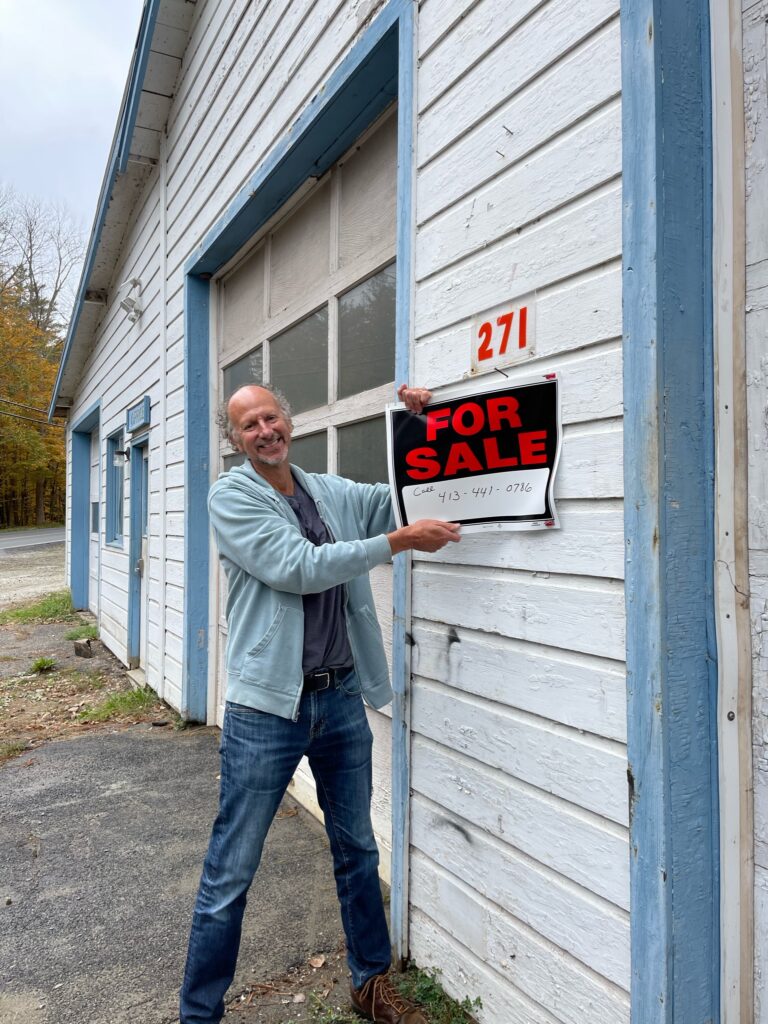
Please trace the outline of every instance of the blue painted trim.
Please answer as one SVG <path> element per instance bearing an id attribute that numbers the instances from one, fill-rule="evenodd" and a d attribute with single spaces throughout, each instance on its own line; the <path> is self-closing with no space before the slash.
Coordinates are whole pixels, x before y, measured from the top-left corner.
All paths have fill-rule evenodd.
<path id="1" fill-rule="evenodd" d="M 188 274 L 185 279 L 184 313 L 185 379 L 185 548 L 186 583 L 184 593 L 184 666 L 182 680 L 181 712 L 184 717 L 196 721 L 205 721 L 207 712 L 209 601 L 209 527 L 207 496 L 210 483 L 210 433 L 211 413 L 209 395 L 209 343 L 210 289 L 209 280 Z"/>
<path id="2" fill-rule="evenodd" d="M 118 146 L 117 173 L 121 174 L 125 172 L 130 154 L 130 147 L 138 111 L 160 4 L 160 0 L 147 0 L 143 8 L 133 63 L 129 77 L 129 83 L 126 97 L 124 101 L 124 114 L 121 121 Z"/>
<path id="3" fill-rule="evenodd" d="M 392 848 L 390 905 L 392 938 L 396 960 L 403 961 L 408 958 L 408 892 L 410 773 L 410 741 L 408 689 L 410 678 L 410 653 L 407 645 L 410 616 L 410 560 L 407 555 L 394 559 L 393 578 L 393 636 L 392 681 L 394 694 L 392 710 Z M 395 377 L 396 384 L 410 381 L 413 268 L 414 165 L 415 71 L 415 27 L 414 4 L 408 4 L 399 19 L 399 46 L 397 212 L 397 239 L 396 288 L 397 302 L 396 325 Z"/>
<path id="4" fill-rule="evenodd" d="M 71 353 L 81 316 L 86 292 L 98 253 L 102 233 L 117 176 L 125 169 L 121 162 L 121 150 L 127 152 L 133 132 L 138 106 L 138 98 L 141 92 L 152 40 L 150 29 L 154 30 L 160 0 L 146 0 L 132 65 L 127 86 L 118 120 L 118 124 L 103 181 L 82 273 L 48 411 L 48 420 L 52 419 L 60 391 L 64 372 Z"/>
<path id="5" fill-rule="evenodd" d="M 140 657 L 141 593 L 141 578 L 135 571 L 136 564 L 141 555 L 141 549 L 145 493 L 144 482 L 145 467 L 143 453 L 148 444 L 148 434 L 131 440 L 130 456 L 131 476 L 129 520 L 130 537 L 129 541 L 128 600 L 128 647 L 127 651 L 129 664 L 133 667 Z"/>
<path id="6" fill-rule="evenodd" d="M 628 0 L 622 7 L 623 84 L 625 509 L 631 866 L 632 1020 L 637 1024 L 667 1024 L 682 1020 L 715 1022 L 720 1020 L 719 847 L 717 739 L 717 657 L 714 626 L 714 389 L 712 315 L 712 159 L 708 0 Z"/>
<path id="7" fill-rule="evenodd" d="M 98 400 L 73 424 L 71 437 L 72 455 L 71 507 L 70 512 L 70 587 L 73 605 L 78 609 L 88 609 L 88 602 L 90 541 L 90 476 L 91 438 L 93 431 L 100 426 L 101 404 Z"/>
<path id="8" fill-rule="evenodd" d="M 209 352 L 210 276 L 230 260 L 308 178 L 322 175 L 397 96 L 398 70 L 399 18 L 412 16 L 412 0 L 391 0 L 360 38 L 291 128 L 185 264 L 185 485 L 185 554 L 184 667 L 182 677 L 182 714 L 189 719 L 204 721 L 206 716 L 208 676 L 209 525 L 206 497 L 210 483 L 209 451 L 210 439 Z"/>

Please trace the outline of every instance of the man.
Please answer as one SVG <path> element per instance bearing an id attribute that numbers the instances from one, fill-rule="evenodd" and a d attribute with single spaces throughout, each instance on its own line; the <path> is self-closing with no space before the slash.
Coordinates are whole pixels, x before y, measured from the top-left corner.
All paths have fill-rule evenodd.
<path id="1" fill-rule="evenodd" d="M 226 430 L 231 441 L 249 460 L 214 482 L 209 497 L 210 517 L 228 581 L 227 705 L 222 733 L 220 805 L 204 866 L 194 913 L 181 998 L 180 1024 L 213 1024 L 224 1015 L 223 997 L 234 975 L 247 892 L 259 863 L 265 836 L 301 757 L 307 754 L 331 847 L 351 978 L 353 1008 L 376 1024 L 427 1024 L 421 1013 L 401 998 L 388 979 L 391 949 L 378 880 L 378 854 L 370 818 L 372 737 L 362 699 L 378 709 L 392 698 L 388 670 L 368 577 L 369 570 L 405 550 L 435 551 L 459 538 L 459 525 L 428 519 L 394 530 L 388 486 L 357 484 L 333 475 L 305 473 L 288 462 L 292 428 L 289 410 L 282 396 L 268 388 L 247 384 L 228 401 Z M 427 390 L 402 387 L 398 395 L 416 413 L 431 397 Z"/>

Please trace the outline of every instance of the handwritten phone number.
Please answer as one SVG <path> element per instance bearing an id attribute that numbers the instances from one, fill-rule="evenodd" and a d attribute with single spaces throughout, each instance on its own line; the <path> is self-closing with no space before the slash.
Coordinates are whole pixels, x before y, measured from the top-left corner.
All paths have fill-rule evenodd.
<path id="1" fill-rule="evenodd" d="M 476 500 L 481 500 L 503 491 L 507 493 L 531 493 L 533 488 L 531 483 L 521 482 L 508 484 L 505 488 L 490 486 L 482 486 L 464 490 L 453 489 L 436 491 L 434 487 L 425 487 L 414 491 L 414 497 L 435 491 L 435 496 L 443 503 L 458 501 L 471 496 Z"/>

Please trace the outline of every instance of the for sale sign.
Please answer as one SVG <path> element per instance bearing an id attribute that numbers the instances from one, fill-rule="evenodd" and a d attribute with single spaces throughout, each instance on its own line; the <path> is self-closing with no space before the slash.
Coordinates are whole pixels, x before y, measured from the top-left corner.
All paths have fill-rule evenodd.
<path id="1" fill-rule="evenodd" d="M 389 473 L 396 518 L 400 527 L 426 517 L 462 523 L 467 530 L 553 528 L 559 526 L 552 492 L 561 444 L 559 384 L 556 374 L 549 375 L 513 385 L 507 381 L 475 391 L 444 391 L 418 416 L 399 404 L 387 408 Z"/>

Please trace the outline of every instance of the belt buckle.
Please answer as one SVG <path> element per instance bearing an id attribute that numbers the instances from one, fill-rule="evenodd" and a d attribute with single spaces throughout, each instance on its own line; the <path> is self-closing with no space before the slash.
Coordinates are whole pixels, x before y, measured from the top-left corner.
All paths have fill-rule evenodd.
<path id="1" fill-rule="evenodd" d="M 325 681 L 323 685 L 319 685 L 315 687 L 317 692 L 323 691 L 331 686 L 331 671 L 327 670 L 314 673 L 314 679 L 318 680 L 325 676 Z"/>

